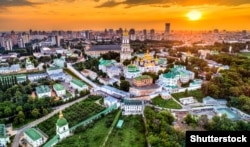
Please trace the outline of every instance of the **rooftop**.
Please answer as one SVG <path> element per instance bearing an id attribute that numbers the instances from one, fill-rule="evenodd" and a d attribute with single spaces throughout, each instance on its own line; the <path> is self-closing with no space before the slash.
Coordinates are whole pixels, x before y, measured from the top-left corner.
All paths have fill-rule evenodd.
<path id="1" fill-rule="evenodd" d="M 46 93 L 50 92 L 50 90 L 49 86 L 45 85 L 41 85 L 41 86 L 36 87 L 36 92 L 39 94 Z"/>
<path id="2" fill-rule="evenodd" d="M 116 102 L 119 101 L 115 98 L 110 96 L 106 96 L 108 97 L 105 97 L 105 100 L 112 102 Z"/>
<path id="3" fill-rule="evenodd" d="M 121 50 L 121 46 L 119 45 L 95 45 L 91 46 L 91 48 L 87 51 L 95 51 L 110 50 Z"/>
<path id="4" fill-rule="evenodd" d="M 113 63 L 115 62 L 111 60 L 107 60 L 101 59 L 100 58 L 99 65 L 109 66 Z"/>
<path id="5" fill-rule="evenodd" d="M 139 70 L 136 65 L 133 65 L 131 64 L 127 66 L 128 70 L 128 72 L 139 72 Z"/>
<path id="6" fill-rule="evenodd" d="M 56 91 L 60 91 L 65 90 L 64 86 L 60 84 L 54 84 L 53 87 Z"/>
<path id="7" fill-rule="evenodd" d="M 47 69 L 48 71 L 61 69 L 61 68 L 57 66 L 52 66 L 54 67 L 50 67 Z"/>
<path id="8" fill-rule="evenodd" d="M 6 137 L 6 129 L 5 124 L 0 124 L 0 139 L 2 137 Z"/>
<path id="9" fill-rule="evenodd" d="M 135 79 L 140 81 L 146 79 L 152 79 L 152 77 L 148 75 L 144 75 L 140 76 L 135 78 Z"/>
<path id="10" fill-rule="evenodd" d="M 78 86 L 81 87 L 83 87 L 87 85 L 83 82 L 77 79 L 73 79 L 72 78 L 71 83 L 73 83 Z"/>
<path id="11" fill-rule="evenodd" d="M 121 128 L 124 122 L 124 120 L 119 120 L 116 127 L 119 128 Z"/>
<path id="12" fill-rule="evenodd" d="M 39 139 L 43 137 L 33 128 L 29 128 L 27 129 L 26 129 L 24 133 L 28 136 L 34 141 L 38 140 Z"/>
<path id="13" fill-rule="evenodd" d="M 138 100 L 132 100 L 124 99 L 124 101 L 123 101 L 125 105 L 141 105 L 144 103 L 142 101 Z"/>

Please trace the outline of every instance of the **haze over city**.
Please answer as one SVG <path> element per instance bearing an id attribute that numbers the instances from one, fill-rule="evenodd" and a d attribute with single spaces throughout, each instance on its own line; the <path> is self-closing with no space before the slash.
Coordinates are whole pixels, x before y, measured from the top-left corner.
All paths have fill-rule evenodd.
<path id="1" fill-rule="evenodd" d="M 203 0 L 199 1 L 191 0 L 177 0 L 175 1 L 169 0 L 90 0 L 0 0 L 0 31 L 11 31 L 9 30 L 23 31 L 31 29 L 46 30 L 57 30 L 61 29 L 66 30 L 80 30 L 85 29 L 102 30 L 105 28 L 121 28 L 149 29 L 153 28 L 159 31 L 164 30 L 164 22 L 171 22 L 171 30 L 209 30 L 214 29 L 239 30 L 250 30 L 250 9 L 249 11 L 250 3 L 248 0 L 223 0 L 217 1 Z"/>

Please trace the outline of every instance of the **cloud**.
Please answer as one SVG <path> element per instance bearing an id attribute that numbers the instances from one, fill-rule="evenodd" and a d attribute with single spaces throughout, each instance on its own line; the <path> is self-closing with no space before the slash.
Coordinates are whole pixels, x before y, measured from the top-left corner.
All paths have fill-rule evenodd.
<path id="1" fill-rule="evenodd" d="M 32 6 L 40 3 L 34 3 L 27 0 L 0 0 L 0 8 L 8 7 L 23 6 Z"/>
<path id="2" fill-rule="evenodd" d="M 173 5 L 190 6 L 207 5 L 205 4 L 216 5 L 237 5 L 246 4 L 250 4 L 250 1 L 248 0 L 212 0 L 214 1 L 208 0 L 170 0 L 125 0 L 121 2 L 122 1 L 113 0 L 109 0 L 97 6 L 98 8 L 105 7 L 114 7 L 118 5 L 123 4 L 127 7 L 132 7 L 142 5 L 161 5 L 168 6 Z M 99 2 L 99 0 L 95 0 L 93 1 Z"/>

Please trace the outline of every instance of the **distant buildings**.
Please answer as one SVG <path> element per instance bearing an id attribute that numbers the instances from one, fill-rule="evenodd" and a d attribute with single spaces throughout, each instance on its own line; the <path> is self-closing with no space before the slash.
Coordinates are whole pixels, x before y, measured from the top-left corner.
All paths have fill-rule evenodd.
<path id="1" fill-rule="evenodd" d="M 170 33 L 170 23 L 165 23 L 165 33 L 168 33 L 166 34 Z"/>

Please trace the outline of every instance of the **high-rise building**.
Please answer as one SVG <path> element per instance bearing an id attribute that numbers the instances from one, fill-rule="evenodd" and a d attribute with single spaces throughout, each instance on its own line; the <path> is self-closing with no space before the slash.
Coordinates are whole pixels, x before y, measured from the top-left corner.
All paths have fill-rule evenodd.
<path id="1" fill-rule="evenodd" d="M 170 33 L 170 23 L 166 23 L 165 26 L 165 33 Z"/>
<path id="2" fill-rule="evenodd" d="M 62 45 L 60 44 L 61 42 L 62 36 L 57 35 L 56 37 L 55 35 L 56 40 L 56 44 L 58 47 Z"/>
<path id="3" fill-rule="evenodd" d="M 152 29 L 150 31 L 150 39 L 153 40 L 155 35 L 155 31 L 156 30 Z"/>

